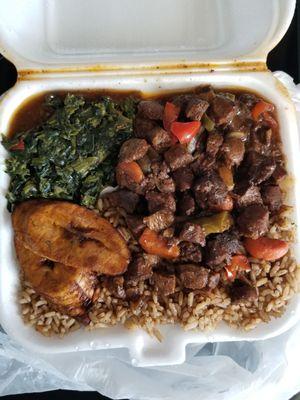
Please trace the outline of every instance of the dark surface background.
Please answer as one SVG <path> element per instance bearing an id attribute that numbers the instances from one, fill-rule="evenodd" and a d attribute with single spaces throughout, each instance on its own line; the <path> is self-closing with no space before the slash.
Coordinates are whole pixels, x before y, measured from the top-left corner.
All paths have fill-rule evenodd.
<path id="1" fill-rule="evenodd" d="M 284 38 L 268 56 L 268 66 L 271 71 L 281 70 L 286 72 L 293 77 L 296 83 L 298 83 L 300 79 L 300 0 L 297 0 L 297 7 L 295 15 L 290 27 Z M 11 396 L 4 396 L 6 400 L 64 400 L 67 398 L 72 398 L 72 400 L 77 400 L 108 399 L 95 392 L 77 392 L 57 390 L 50 392 L 31 394 L 27 394 Z M 14 66 L 0 55 L 0 94 L 9 89 L 15 82 L 17 78 L 17 74 Z M 300 400 L 300 396 L 299 395 L 292 400 Z"/>

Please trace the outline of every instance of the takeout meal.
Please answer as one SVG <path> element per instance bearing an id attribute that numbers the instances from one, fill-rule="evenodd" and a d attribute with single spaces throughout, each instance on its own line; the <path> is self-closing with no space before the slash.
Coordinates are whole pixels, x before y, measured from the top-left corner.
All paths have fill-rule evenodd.
<path id="1" fill-rule="evenodd" d="M 41 96 L 32 110 L 29 103 L 16 117 L 11 134 L 1 141 L 9 153 L 5 167 L 11 179 L 7 195 L 8 207 L 12 214 L 16 255 L 20 266 L 20 302 L 23 319 L 45 335 L 64 334 L 86 324 L 88 329 L 103 328 L 121 323 L 128 328 L 141 327 L 160 340 L 159 324 L 179 324 L 185 329 L 214 329 L 222 320 L 233 327 L 249 330 L 282 314 L 289 300 L 298 290 L 299 270 L 290 247 L 294 240 L 294 226 L 290 219 L 291 208 L 286 201 L 290 184 L 281 143 L 275 106 L 256 94 L 230 89 L 217 90 L 207 85 L 186 93 L 176 93 L 146 99 L 135 93 L 77 94 L 55 93 Z M 38 115 L 31 121 L 24 121 L 27 115 Z"/>

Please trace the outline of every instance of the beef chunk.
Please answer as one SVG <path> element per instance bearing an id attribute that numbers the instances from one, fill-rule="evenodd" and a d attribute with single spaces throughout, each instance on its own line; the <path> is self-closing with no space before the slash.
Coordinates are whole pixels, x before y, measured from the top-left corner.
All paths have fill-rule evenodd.
<path id="1" fill-rule="evenodd" d="M 261 191 L 262 193 L 262 197 L 264 205 L 266 205 L 271 212 L 273 212 L 279 210 L 282 205 L 282 193 L 280 187 L 277 185 L 268 185 L 263 187 Z"/>
<path id="2" fill-rule="evenodd" d="M 134 130 L 135 136 L 141 138 L 145 138 L 146 140 L 149 131 L 150 131 L 156 126 L 157 126 L 155 122 L 153 120 L 142 118 L 144 117 L 138 116 L 137 116 L 134 121 Z"/>
<path id="3" fill-rule="evenodd" d="M 197 158 L 191 165 L 191 168 L 195 175 L 198 176 L 209 171 L 215 167 L 216 166 L 216 162 L 215 157 L 214 157 L 209 154 L 205 153 L 201 153 Z"/>
<path id="4" fill-rule="evenodd" d="M 170 170 L 166 163 L 164 161 L 162 162 L 153 162 L 151 166 L 152 170 L 152 175 L 151 173 L 148 177 L 149 181 L 150 184 L 148 186 L 150 191 L 156 187 L 160 192 L 165 193 L 171 193 L 175 192 L 175 184 L 173 179 L 169 176 L 169 172 Z"/>
<path id="5" fill-rule="evenodd" d="M 201 120 L 203 115 L 209 107 L 209 103 L 207 101 L 203 100 L 197 96 L 193 96 L 188 102 L 186 106 L 185 113 L 186 117 L 190 119 L 195 121 L 199 121 Z"/>
<path id="6" fill-rule="evenodd" d="M 251 112 L 251 111 L 247 106 L 247 105 L 240 101 L 237 104 L 237 109 L 238 109 L 237 113 L 233 118 L 229 125 L 231 133 L 232 132 L 236 131 L 243 132 L 248 136 L 253 123 Z"/>
<path id="7" fill-rule="evenodd" d="M 124 277 L 122 276 L 118 276 L 116 277 L 112 277 L 107 279 L 107 285 L 108 289 L 112 294 L 115 297 L 123 299 L 127 296 L 126 295 L 124 287 Z"/>
<path id="8" fill-rule="evenodd" d="M 157 267 L 160 262 L 160 258 L 159 256 L 146 253 L 144 253 L 143 256 L 147 263 L 151 265 L 153 268 Z"/>
<path id="9" fill-rule="evenodd" d="M 171 211 L 167 210 L 160 210 L 149 216 L 144 218 L 143 221 L 150 229 L 158 232 L 159 231 L 167 228 L 173 224 L 174 220 L 174 215 Z"/>
<path id="10" fill-rule="evenodd" d="M 226 165 L 230 168 L 233 166 L 237 165 L 237 166 L 242 162 L 244 155 L 245 151 L 245 147 L 243 142 L 241 139 L 235 138 L 231 137 L 233 138 L 227 138 L 223 144 L 221 150 L 222 157 L 223 157 Z"/>
<path id="11" fill-rule="evenodd" d="M 167 131 L 162 128 L 158 126 L 157 126 L 148 133 L 148 139 L 151 143 L 155 150 L 159 152 L 161 151 L 165 151 L 166 149 L 172 145 L 172 140 L 171 136 Z"/>
<path id="12" fill-rule="evenodd" d="M 223 136 L 219 133 L 215 131 L 214 132 L 210 132 L 208 135 L 206 145 L 206 153 L 213 158 L 216 156 L 223 142 Z"/>
<path id="13" fill-rule="evenodd" d="M 175 182 L 176 190 L 180 191 L 184 191 L 189 189 L 191 188 L 193 183 L 194 175 L 191 169 L 187 167 L 183 167 L 185 168 L 180 168 L 173 172 L 173 178 Z"/>
<path id="14" fill-rule="evenodd" d="M 190 100 L 191 100 L 196 96 L 193 94 L 180 94 L 182 95 L 177 95 L 171 99 L 173 104 L 174 104 L 178 107 L 179 107 L 181 111 L 185 111 L 187 105 Z"/>
<path id="15" fill-rule="evenodd" d="M 218 234 L 213 238 L 208 239 L 206 245 L 206 255 L 205 259 L 206 263 L 209 267 L 214 269 L 218 269 L 222 268 L 222 263 L 224 262 L 229 263 L 231 259 L 231 254 L 238 254 L 243 252 L 243 248 L 236 234 L 230 232 L 226 232 L 221 234 Z"/>
<path id="16" fill-rule="evenodd" d="M 168 178 L 170 170 L 170 169 L 164 160 L 163 162 L 160 161 L 153 161 L 151 165 L 152 172 L 157 176 L 159 176 L 162 178 Z"/>
<path id="17" fill-rule="evenodd" d="M 179 238 L 181 241 L 192 242 L 190 243 L 200 244 L 201 246 L 205 246 L 205 232 L 203 228 L 199 225 L 190 222 L 186 222 L 183 226 L 180 232 Z"/>
<path id="18" fill-rule="evenodd" d="M 265 206 L 258 204 L 253 204 L 243 209 L 236 220 L 240 233 L 245 236 L 254 239 L 256 239 L 263 235 L 268 231 L 269 221 L 269 214 L 268 210 Z"/>
<path id="19" fill-rule="evenodd" d="M 145 101 L 140 101 L 139 105 L 138 106 L 138 110 L 139 114 L 151 120 L 161 120 L 163 116 L 164 108 L 162 104 L 157 101 L 153 100 L 147 100 Z"/>
<path id="20" fill-rule="evenodd" d="M 162 179 L 157 178 L 156 186 L 159 191 L 163 193 L 171 193 L 175 192 L 175 184 L 173 179 L 169 177 L 170 178 Z"/>
<path id="21" fill-rule="evenodd" d="M 146 257 L 145 259 L 143 255 L 138 255 L 129 265 L 126 274 L 126 281 L 127 283 L 137 285 L 139 281 L 145 280 L 150 278 L 151 277 L 153 272 L 152 269 L 152 265 Z"/>
<path id="22" fill-rule="evenodd" d="M 261 154 L 269 155 L 271 150 L 272 138 L 272 130 L 265 127 L 262 127 L 259 125 L 252 130 L 250 136 L 250 147 L 252 150 L 257 152 Z"/>
<path id="23" fill-rule="evenodd" d="M 189 164 L 193 161 L 193 156 L 188 152 L 186 147 L 182 145 L 178 144 L 177 144 L 173 146 L 172 146 L 164 155 L 166 161 L 172 170 L 175 170 L 179 168 L 184 167 Z"/>
<path id="24" fill-rule="evenodd" d="M 196 89 L 197 96 L 202 99 L 210 103 L 216 96 L 216 95 L 212 87 L 213 86 L 207 85 L 203 86 L 200 86 L 200 87 Z"/>
<path id="25" fill-rule="evenodd" d="M 214 97 L 211 103 L 210 111 L 210 115 L 215 121 L 218 125 L 222 125 L 231 122 L 237 111 L 236 107 L 234 102 L 224 95 L 219 94 Z"/>
<path id="26" fill-rule="evenodd" d="M 192 264 L 186 264 L 184 265 L 179 265 L 178 268 L 178 272 L 179 278 L 182 284 L 185 288 L 195 290 L 202 289 L 207 285 L 209 272 L 206 268 Z"/>
<path id="27" fill-rule="evenodd" d="M 169 193 L 161 193 L 153 191 L 151 191 L 146 194 L 146 199 L 148 202 L 148 208 L 150 213 L 154 213 L 162 209 L 172 211 L 170 212 L 175 212 L 176 210 L 176 203 L 173 194 Z"/>
<path id="28" fill-rule="evenodd" d="M 133 213 L 139 201 L 139 196 L 135 193 L 131 191 L 124 189 L 120 189 L 115 191 L 114 191 L 105 195 L 103 199 L 108 199 L 110 203 L 113 207 L 118 207 L 123 208 L 126 212 L 131 213 Z"/>
<path id="29" fill-rule="evenodd" d="M 207 288 L 207 289 L 211 290 L 215 289 L 218 285 L 220 280 L 220 273 L 216 272 L 210 272 L 208 279 Z"/>
<path id="30" fill-rule="evenodd" d="M 273 178 L 275 182 L 278 183 L 284 179 L 287 175 L 287 171 L 286 170 L 282 165 L 278 164 L 277 164 L 275 169 L 272 175 L 272 180 Z"/>
<path id="31" fill-rule="evenodd" d="M 126 141 L 122 144 L 119 154 L 119 161 L 122 162 L 129 162 L 141 159 L 143 157 L 144 157 L 148 150 L 149 146 L 149 144 L 145 141 L 147 140 L 134 138 Z"/>
<path id="32" fill-rule="evenodd" d="M 139 238 L 145 228 L 145 224 L 143 222 L 143 218 L 139 216 L 133 215 L 127 215 L 126 218 L 126 222 L 127 226 L 132 233 L 134 237 Z"/>
<path id="33" fill-rule="evenodd" d="M 246 207 L 252 204 L 261 204 L 262 200 L 260 192 L 259 187 L 253 185 L 243 184 L 245 185 L 240 185 L 237 189 L 235 195 L 236 205 L 239 209 L 240 208 Z"/>
<path id="34" fill-rule="evenodd" d="M 275 161 L 272 157 L 263 155 L 253 151 L 248 153 L 246 160 L 246 165 L 249 182 L 255 185 L 258 185 L 265 181 L 272 176 L 276 167 Z"/>
<path id="35" fill-rule="evenodd" d="M 189 262 L 200 263 L 202 259 L 202 253 L 200 245 L 188 242 L 184 242 L 180 243 L 180 260 L 185 262 Z"/>
<path id="36" fill-rule="evenodd" d="M 232 200 L 228 193 L 228 189 L 223 181 L 218 174 L 214 171 L 209 171 L 198 178 L 194 186 L 195 199 L 199 206 L 203 209 L 208 209 L 214 211 L 223 211 L 232 209 Z"/>
<path id="37" fill-rule="evenodd" d="M 248 108 L 252 109 L 254 106 L 259 100 L 259 99 L 256 95 L 252 94 L 245 93 L 241 93 L 239 96 L 239 101 L 246 105 Z"/>
<path id="38" fill-rule="evenodd" d="M 188 193 L 184 193 L 183 195 L 178 202 L 177 207 L 178 207 L 178 211 L 180 215 L 187 216 L 192 215 L 195 211 L 195 201 L 192 195 Z"/>
<path id="39" fill-rule="evenodd" d="M 231 285 L 230 290 L 230 296 L 231 298 L 234 303 L 238 303 L 248 301 L 252 302 L 256 300 L 257 300 L 258 296 L 257 290 L 249 284 L 243 281 L 239 280 L 235 280 L 233 284 Z"/>
<path id="40" fill-rule="evenodd" d="M 158 289 L 158 293 L 162 295 L 167 296 L 174 293 L 175 292 L 176 282 L 176 278 L 174 274 L 166 274 L 162 272 L 154 272 L 153 276 L 153 280 L 154 286 Z"/>

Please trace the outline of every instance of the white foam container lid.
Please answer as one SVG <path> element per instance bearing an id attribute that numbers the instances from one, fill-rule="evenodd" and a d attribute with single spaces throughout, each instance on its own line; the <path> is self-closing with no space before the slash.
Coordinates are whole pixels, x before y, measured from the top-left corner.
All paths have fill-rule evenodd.
<path id="1" fill-rule="evenodd" d="M 11 0 L 0 4 L 0 52 L 14 62 L 22 79 L 4 95 L 0 104 L 0 132 L 7 132 L 13 114 L 24 101 L 35 94 L 57 90 L 77 90 L 98 89 L 137 90 L 148 93 L 155 93 L 192 88 L 198 85 L 210 83 L 216 87 L 232 87 L 257 91 L 276 105 L 288 170 L 295 181 L 288 202 L 294 206 L 293 220 L 299 224 L 300 204 L 296 197 L 300 195 L 299 173 L 300 169 L 299 150 L 299 138 L 294 107 L 285 88 L 267 71 L 249 71 L 251 63 L 264 64 L 269 51 L 277 44 L 287 30 L 294 11 L 295 0 L 181 0 L 46 0 Z M 25 347 L 35 352 L 56 353 L 119 347 L 128 348 L 134 364 L 142 366 L 176 364 L 185 361 L 185 346 L 190 343 L 264 339 L 284 332 L 300 319 L 300 306 L 299 295 L 294 296 L 282 317 L 267 324 L 260 324 L 255 330 L 247 332 L 235 330 L 222 323 L 212 333 L 186 332 L 177 326 L 164 326 L 160 328 L 164 338 L 161 344 L 141 330 L 129 331 L 121 326 L 92 331 L 78 330 L 61 339 L 44 337 L 22 322 L 17 300 L 17 293 L 19 289 L 19 269 L 15 255 L 10 215 L 7 211 L 5 195 L 9 182 L 9 177 L 4 171 L 5 150 L 0 148 L 0 321 L 7 333 Z M 297 260 L 300 261 L 299 230 L 294 248 Z"/>

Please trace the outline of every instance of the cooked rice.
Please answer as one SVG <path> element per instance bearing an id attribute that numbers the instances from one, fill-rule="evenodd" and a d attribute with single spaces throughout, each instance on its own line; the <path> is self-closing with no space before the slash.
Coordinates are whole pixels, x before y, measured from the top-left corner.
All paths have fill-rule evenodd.
<path id="1" fill-rule="evenodd" d="M 158 300 L 156 289 L 145 283 L 141 283 L 139 288 L 141 296 L 138 301 L 130 302 L 116 298 L 104 286 L 100 290 L 100 295 L 97 301 L 89 311 L 90 322 L 86 328 L 90 330 L 122 324 L 128 329 L 142 328 L 159 341 L 163 340 L 162 336 L 158 329 L 159 324 L 180 324 L 184 330 L 196 330 L 207 331 L 215 329 L 220 322 L 224 321 L 231 326 L 238 329 L 251 330 L 262 322 L 268 323 L 272 318 L 278 318 L 283 314 L 290 299 L 299 291 L 300 269 L 290 252 L 279 261 L 271 262 L 250 258 L 251 268 L 249 278 L 257 289 L 259 294 L 258 300 L 252 303 L 233 304 L 225 289 L 221 286 L 209 293 L 190 292 L 185 294 L 178 285 L 174 295 Z M 55 334 L 62 336 L 67 333 L 81 328 L 81 324 L 73 318 L 56 311 L 43 297 L 37 294 L 27 282 L 23 282 L 19 302 L 21 307 L 23 320 L 41 333 L 48 336 Z M 126 227 L 123 209 L 111 209 L 107 200 L 100 199 L 98 203 L 99 212 L 105 217 L 117 228 L 132 252 L 140 251 L 138 244 Z M 292 242 L 294 238 L 294 228 L 289 219 L 290 207 L 285 207 L 283 211 L 271 220 L 270 237 L 283 239 Z"/>

